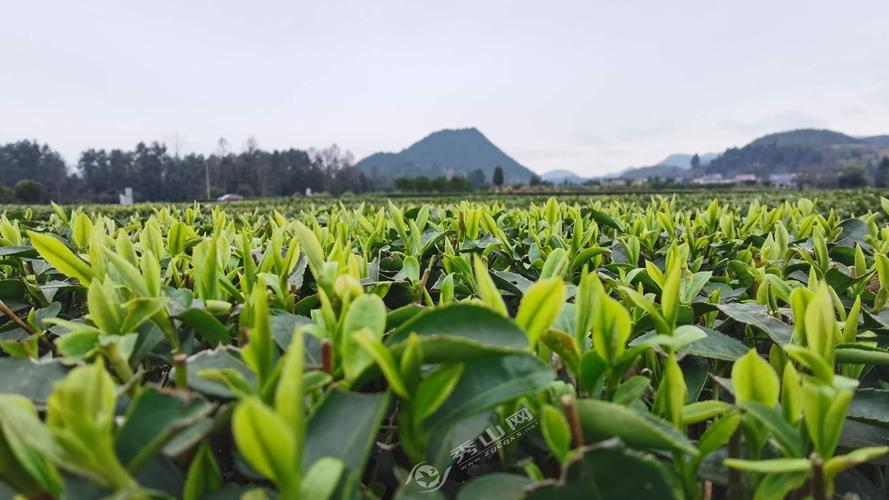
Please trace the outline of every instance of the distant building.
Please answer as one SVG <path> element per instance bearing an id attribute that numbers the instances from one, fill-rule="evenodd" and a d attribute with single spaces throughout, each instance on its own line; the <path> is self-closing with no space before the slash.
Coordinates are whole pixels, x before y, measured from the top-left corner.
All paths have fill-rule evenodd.
<path id="1" fill-rule="evenodd" d="M 132 205 L 134 201 L 133 200 L 133 189 L 129 187 L 125 188 L 125 189 L 123 194 L 119 194 L 119 200 L 121 205 Z"/>
<path id="2" fill-rule="evenodd" d="M 719 185 L 728 184 L 732 182 L 732 181 L 725 179 L 721 174 L 715 173 L 717 174 L 709 174 L 692 179 L 692 184 L 701 185 Z"/>
<path id="3" fill-rule="evenodd" d="M 773 174 L 769 175 L 768 179 L 774 187 L 789 189 L 798 187 L 799 185 L 796 173 L 782 173 L 780 174 Z"/>
<path id="4" fill-rule="evenodd" d="M 734 177 L 734 182 L 739 183 L 753 183 L 757 181 L 756 175 L 752 174 L 739 174 Z"/>

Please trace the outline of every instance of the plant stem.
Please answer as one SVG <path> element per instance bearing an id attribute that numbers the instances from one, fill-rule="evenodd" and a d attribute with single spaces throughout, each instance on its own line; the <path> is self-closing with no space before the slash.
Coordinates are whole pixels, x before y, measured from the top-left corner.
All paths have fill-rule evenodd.
<path id="1" fill-rule="evenodd" d="M 569 394 L 565 394 L 561 399 L 564 411 L 570 427 L 572 436 L 573 443 L 575 447 L 580 447 L 585 445 L 584 439 L 581 428 L 580 423 L 575 404 L 575 400 L 573 396 Z"/>
<path id="2" fill-rule="evenodd" d="M 175 370 L 175 387 L 178 389 L 187 389 L 187 356 L 183 353 L 177 353 L 173 355 L 173 363 Z"/>
<path id="3" fill-rule="evenodd" d="M 742 497 L 742 488 L 740 471 L 729 467 L 728 474 L 727 498 L 730 500 L 740 500 Z M 741 437 L 740 430 L 736 430 L 730 439 L 728 445 L 728 458 L 736 458 L 740 457 L 740 439 Z"/>
<path id="4" fill-rule="evenodd" d="M 814 500 L 827 500 L 828 496 L 827 487 L 825 480 L 822 459 L 817 453 L 813 453 L 810 457 L 813 473 L 812 488 L 812 492 Z"/>

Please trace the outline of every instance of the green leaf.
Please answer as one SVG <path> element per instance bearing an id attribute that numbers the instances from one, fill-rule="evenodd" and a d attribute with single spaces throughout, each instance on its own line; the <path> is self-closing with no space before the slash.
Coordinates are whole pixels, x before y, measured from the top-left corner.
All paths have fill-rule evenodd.
<path id="1" fill-rule="evenodd" d="M 191 462 L 182 496 L 184 500 L 198 500 L 206 497 L 212 492 L 218 489 L 222 483 L 222 476 L 219 467 L 207 442 L 203 442 Z"/>
<path id="2" fill-rule="evenodd" d="M 764 332 L 776 343 L 782 346 L 790 342 L 793 334 L 793 329 L 788 325 L 780 321 L 769 315 L 765 306 L 758 304 L 734 303 L 716 304 L 716 306 L 719 310 L 735 321 L 752 326 Z"/>
<path id="3" fill-rule="evenodd" d="M 29 359 L 0 358 L 0 393 L 19 395 L 25 397 L 38 406 L 45 406 L 53 384 L 66 376 L 68 369 L 58 360 L 43 361 L 39 362 Z"/>
<path id="4" fill-rule="evenodd" d="M 363 471 L 370 452 L 377 439 L 377 433 L 388 408 L 390 399 L 387 393 L 370 394 L 349 392 L 336 388 L 328 392 L 308 420 L 302 467 L 305 472 L 320 459 L 324 457 L 331 457 L 342 461 L 350 477 L 359 478 Z"/>
<path id="5" fill-rule="evenodd" d="M 238 352 L 234 349 L 229 347 L 203 351 L 187 358 L 187 381 L 189 388 L 211 397 L 227 399 L 236 398 L 235 394 L 217 377 L 205 378 L 206 370 L 233 370 L 240 374 L 240 378 L 248 381 L 251 394 L 255 392 L 256 379 L 254 374 L 238 356 Z M 224 376 L 223 379 L 232 377 Z"/>
<path id="6" fill-rule="evenodd" d="M 861 448 L 854 450 L 847 454 L 838 456 L 831 458 L 824 463 L 824 470 L 825 474 L 828 478 L 836 476 L 838 473 L 856 466 L 873 460 L 889 453 L 889 446 L 882 446 L 880 447 L 873 447 Z"/>
<path id="7" fill-rule="evenodd" d="M 565 302 L 565 285 L 560 278 L 545 278 L 534 284 L 522 298 L 516 318 L 516 323 L 527 333 L 529 349 L 534 349 L 540 337 L 556 320 Z"/>
<path id="8" fill-rule="evenodd" d="M 4 480 L 21 492 L 35 495 L 43 489 L 57 496 L 61 494 L 61 480 L 57 471 L 44 454 L 48 450 L 54 458 L 61 455 L 62 451 L 56 449 L 52 436 L 39 420 L 38 414 L 30 402 L 22 396 L 0 394 L 0 485 Z"/>
<path id="9" fill-rule="evenodd" d="M 89 308 L 89 316 L 93 323 L 105 333 L 109 335 L 116 335 L 126 333 L 121 331 L 121 326 L 123 322 L 122 312 L 117 294 L 110 282 L 101 283 L 97 280 L 90 283 L 87 296 Z"/>
<path id="10" fill-rule="evenodd" d="M 501 295 L 490 276 L 487 265 L 483 259 L 477 255 L 473 255 L 473 266 L 477 291 L 482 301 L 486 306 L 500 315 L 507 316 L 508 314 L 506 307 Z"/>
<path id="11" fill-rule="evenodd" d="M 204 309 L 190 308 L 185 311 L 180 315 L 180 319 L 191 327 L 199 334 L 201 338 L 209 347 L 213 348 L 221 344 L 225 344 L 229 343 L 231 335 L 225 325 L 215 317 Z"/>
<path id="12" fill-rule="evenodd" d="M 601 359 L 605 360 L 609 366 L 613 366 L 623 353 L 632 328 L 629 314 L 619 302 L 601 293 L 598 306 L 594 312 L 592 341 L 593 347 Z"/>
<path id="13" fill-rule="evenodd" d="M 449 426 L 467 417 L 492 408 L 504 402 L 540 389 L 549 384 L 554 378 L 554 372 L 530 354 L 506 354 L 464 361 L 463 374 L 451 394 L 438 410 L 427 420 L 427 427 L 434 428 Z"/>
<path id="14" fill-rule="evenodd" d="M 83 286 L 88 286 L 93 278 L 93 274 L 92 270 L 88 264 L 78 257 L 60 241 L 51 235 L 38 233 L 33 231 L 28 231 L 27 233 L 32 245 L 45 260 L 64 275 L 78 279 Z"/>
<path id="15" fill-rule="evenodd" d="M 414 425 L 418 427 L 431 415 L 440 408 L 450 395 L 462 375 L 463 369 L 462 362 L 443 366 L 427 375 L 419 384 L 413 401 L 414 415 Z"/>
<path id="16" fill-rule="evenodd" d="M 780 446 L 785 456 L 800 458 L 804 456 L 804 447 L 803 442 L 796 427 L 784 420 L 780 412 L 759 402 L 753 401 L 742 401 L 738 404 L 749 415 L 759 422 L 768 429 Z"/>
<path id="17" fill-rule="evenodd" d="M 697 465 L 708 455 L 716 451 L 728 442 L 735 433 L 741 422 L 741 416 L 739 412 L 735 411 L 725 415 L 711 424 L 698 441 L 698 445 L 699 455 L 693 459 Z"/>
<path id="18" fill-rule="evenodd" d="M 247 345 L 242 348 L 241 353 L 246 364 L 256 373 L 260 389 L 272 375 L 277 355 L 277 349 L 271 335 L 271 329 L 269 319 L 269 311 L 266 294 L 266 290 L 262 287 L 256 286 L 251 296 L 252 307 L 251 316 L 253 323 L 252 327 L 249 331 Z"/>
<path id="19" fill-rule="evenodd" d="M 807 346 L 829 363 L 833 360 L 833 346 L 836 340 L 835 333 L 837 326 L 834 314 L 833 301 L 826 284 L 821 282 L 812 300 L 807 304 L 804 323 L 805 327 L 805 335 Z"/>
<path id="20" fill-rule="evenodd" d="M 684 434 L 679 432 L 667 422 L 646 413 L 640 413 L 621 405 L 603 401 L 583 399 L 575 402 L 581 426 L 586 442 L 595 442 L 617 436 L 632 447 L 680 451 L 692 455 L 697 454 L 697 450 Z"/>
<path id="21" fill-rule="evenodd" d="M 566 251 L 561 248 L 555 248 L 548 256 L 541 270 L 540 276 L 540 280 L 552 278 L 557 278 L 561 281 L 568 269 L 570 263 L 570 259 Z"/>
<path id="22" fill-rule="evenodd" d="M 348 380 L 355 380 L 362 372 L 373 364 L 373 358 L 353 339 L 353 333 L 365 328 L 371 338 L 377 340 L 382 340 L 386 325 L 386 308 L 381 298 L 375 295 L 367 294 L 359 297 L 350 304 L 343 321 L 341 347 L 343 369 Z"/>
<path id="23" fill-rule="evenodd" d="M 339 484 L 339 480 L 343 473 L 345 468 L 343 462 L 337 459 L 329 457 L 324 457 L 315 462 L 308 470 L 301 485 L 300 496 L 302 498 L 316 500 L 327 500 L 331 498 Z"/>
<path id="24" fill-rule="evenodd" d="M 554 328 L 552 328 L 542 333 L 541 342 L 560 357 L 568 368 L 573 373 L 578 373 L 580 358 L 580 353 L 574 339 L 568 334 Z"/>
<path id="25" fill-rule="evenodd" d="M 688 347 L 682 349 L 682 353 L 712 359 L 727 361 L 735 361 L 747 353 L 749 349 L 744 343 L 719 331 L 707 328 L 698 327 L 699 330 L 705 333 L 706 337 L 689 344 Z"/>
<path id="26" fill-rule="evenodd" d="M 795 361 L 809 369 L 812 373 L 817 378 L 826 384 L 833 384 L 834 376 L 833 367 L 816 352 L 809 348 L 793 344 L 783 346 L 785 352 Z"/>
<path id="27" fill-rule="evenodd" d="M 674 353 L 670 353 L 665 362 L 663 368 L 663 375 L 657 390 L 652 411 L 677 427 L 681 425 L 683 408 L 687 398 L 687 390 L 682 371 L 677 362 Z"/>
<path id="28" fill-rule="evenodd" d="M 688 404 L 682 407 L 681 416 L 681 424 L 685 426 L 705 421 L 723 414 L 729 410 L 729 405 L 721 401 L 711 400 L 701 401 Z"/>
<path id="29" fill-rule="evenodd" d="M 280 375 L 276 389 L 274 401 L 274 408 L 294 434 L 297 447 L 296 454 L 297 460 L 301 458 L 301 451 L 304 440 L 305 424 L 304 426 L 305 400 L 304 377 L 304 336 L 301 326 L 296 326 L 291 342 L 281 362 L 282 366 Z M 295 468 L 299 469 L 298 461 Z"/>
<path id="30" fill-rule="evenodd" d="M 523 475 L 493 472 L 476 477 L 461 487 L 457 495 L 457 500 L 495 499 L 500 500 L 520 500 L 524 498 L 524 490 L 535 481 Z"/>
<path id="31" fill-rule="evenodd" d="M 80 330 L 82 331 L 72 331 L 55 340 L 55 344 L 59 353 L 64 357 L 66 361 L 73 362 L 79 361 L 91 354 L 99 342 L 99 337 L 103 334 L 99 331 Z"/>
<path id="32" fill-rule="evenodd" d="M 889 423 L 889 390 L 884 389 L 862 388 L 856 391 L 848 410 L 848 417 L 868 422 L 883 424 Z"/>
<path id="33" fill-rule="evenodd" d="M 771 365 L 757 354 L 755 349 L 751 349 L 747 354 L 736 361 L 732 367 L 731 378 L 735 393 L 736 400 L 740 402 L 745 401 L 753 401 L 761 403 L 770 408 L 777 404 L 779 397 L 779 384 L 777 375 Z"/>
<path id="34" fill-rule="evenodd" d="M 778 458 L 780 459 L 757 460 L 727 459 L 722 462 L 727 467 L 747 472 L 764 473 L 786 473 L 803 472 L 811 470 L 811 464 L 808 459 L 794 458 Z"/>
<path id="35" fill-rule="evenodd" d="M 385 343 L 393 348 L 393 354 L 400 356 L 411 333 L 416 333 L 419 338 L 424 357 L 424 363 L 457 362 L 498 353 L 524 351 L 528 344 L 528 337 L 513 321 L 498 314 L 487 308 L 468 304 L 453 304 L 448 306 L 424 311 L 398 327 L 387 336 Z"/>
<path id="36" fill-rule="evenodd" d="M 401 373 L 393 355 L 380 341 L 372 337 L 370 332 L 366 329 L 362 329 L 352 334 L 354 340 L 377 364 L 380 368 L 393 391 L 404 399 L 411 399 L 411 395 L 408 390 L 401 376 Z"/>
<path id="37" fill-rule="evenodd" d="M 571 439 L 571 433 L 567 420 L 560 410 L 551 405 L 544 405 L 541 410 L 541 430 L 546 444 L 560 462 L 564 461 L 570 449 Z"/>
<path id="38" fill-rule="evenodd" d="M 646 377 L 637 375 L 629 378 L 621 383 L 614 392 L 612 402 L 627 406 L 640 398 L 650 387 L 650 380 Z"/>
<path id="39" fill-rule="evenodd" d="M 656 458 L 647 454 L 623 449 L 616 443 L 610 442 L 606 444 L 583 448 L 578 455 L 566 464 L 559 480 L 540 482 L 527 489 L 526 500 L 578 499 L 582 498 L 611 499 L 678 500 L 684 498 L 680 484 L 669 468 Z"/>
<path id="40" fill-rule="evenodd" d="M 285 421 L 270 408 L 266 406 L 257 398 L 251 397 L 241 402 L 235 410 L 232 419 L 232 430 L 236 444 L 241 453 L 254 469 L 277 484 L 285 492 L 294 491 L 297 472 L 294 467 L 296 446 L 293 433 Z"/>
<path id="41" fill-rule="evenodd" d="M 420 277 L 420 265 L 415 256 L 408 256 L 404 258 L 403 263 L 402 271 L 411 283 L 415 283 L 419 281 Z"/>
<path id="42" fill-rule="evenodd" d="M 682 267 L 676 258 L 674 262 L 670 263 L 669 269 L 664 281 L 664 285 L 662 289 L 661 302 L 662 313 L 668 325 L 672 327 L 675 326 L 678 313 L 678 308 L 680 301 L 680 289 L 682 273 Z"/>
<path id="43" fill-rule="evenodd" d="M 122 334 L 134 332 L 145 322 L 163 310 L 169 301 L 168 297 L 163 296 L 161 297 L 141 297 L 131 300 L 124 304 L 126 314 L 121 325 L 120 330 Z"/>
<path id="44" fill-rule="evenodd" d="M 117 433 L 115 440 L 115 450 L 118 457 L 133 473 L 175 436 L 207 415 L 213 409 L 203 399 L 170 392 L 161 392 L 153 388 L 145 388 L 131 404 L 124 423 Z"/>

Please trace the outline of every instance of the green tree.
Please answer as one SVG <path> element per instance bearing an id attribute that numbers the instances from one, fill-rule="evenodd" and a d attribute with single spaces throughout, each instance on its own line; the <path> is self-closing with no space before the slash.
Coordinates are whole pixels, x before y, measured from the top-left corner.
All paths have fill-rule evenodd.
<path id="1" fill-rule="evenodd" d="M 700 158 L 698 154 L 697 153 L 692 156 L 692 157 L 690 161 L 691 167 L 693 169 L 697 169 L 700 165 Z"/>
<path id="2" fill-rule="evenodd" d="M 474 170 L 469 174 L 468 179 L 471 183 L 474 189 L 480 189 L 485 186 L 486 180 L 485 175 L 483 170 L 479 168 Z"/>
<path id="3" fill-rule="evenodd" d="M 875 177 L 875 186 L 884 188 L 889 187 L 889 157 L 884 156 L 878 166 L 876 170 Z"/>
<path id="4" fill-rule="evenodd" d="M 39 203 L 44 201 L 46 191 L 44 185 L 40 182 L 28 179 L 24 179 L 17 182 L 15 186 L 15 195 L 18 200 L 24 203 Z"/>
<path id="5" fill-rule="evenodd" d="M 536 174 L 532 174 L 529 181 L 529 185 L 532 186 L 537 186 L 541 184 L 542 180 L 540 176 Z"/>
<path id="6" fill-rule="evenodd" d="M 857 188 L 867 186 L 867 174 L 865 169 L 856 163 L 852 162 L 846 162 L 841 168 L 837 178 L 837 186 L 840 188 Z"/>
<path id="7" fill-rule="evenodd" d="M 493 174 L 492 181 L 493 184 L 498 187 L 502 186 L 504 182 L 504 175 L 502 167 L 498 165 L 495 169 Z"/>

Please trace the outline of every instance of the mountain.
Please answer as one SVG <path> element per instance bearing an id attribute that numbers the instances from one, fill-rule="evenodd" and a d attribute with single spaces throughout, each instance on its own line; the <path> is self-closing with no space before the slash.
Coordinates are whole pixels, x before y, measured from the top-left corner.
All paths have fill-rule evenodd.
<path id="1" fill-rule="evenodd" d="M 634 180 L 641 179 L 656 178 L 664 179 L 671 178 L 675 179 L 685 176 L 686 172 L 691 169 L 691 161 L 694 154 L 676 153 L 670 155 L 660 162 L 654 165 L 641 167 L 634 167 L 628 168 L 611 175 L 605 176 L 605 178 Z M 708 164 L 714 159 L 719 156 L 717 153 L 704 153 L 699 155 L 700 164 L 704 166 Z"/>
<path id="2" fill-rule="evenodd" d="M 679 153 L 675 154 L 672 154 L 657 164 L 659 166 L 669 166 L 678 167 L 686 170 L 691 168 L 691 161 L 694 155 L 692 154 L 686 154 Z M 706 165 L 719 155 L 716 153 L 705 153 L 699 155 L 700 165 Z"/>
<path id="3" fill-rule="evenodd" d="M 872 145 L 889 147 L 889 135 L 878 135 L 880 136 L 862 137 L 857 138 L 862 141 Z"/>
<path id="4" fill-rule="evenodd" d="M 686 180 L 709 174 L 720 174 L 727 178 L 750 173 L 761 178 L 780 173 L 798 173 L 816 177 L 835 175 L 839 167 L 848 162 L 855 163 L 872 170 L 883 156 L 889 156 L 889 135 L 855 137 L 835 131 L 819 129 L 800 129 L 769 134 L 755 139 L 745 146 L 728 148 L 722 154 L 708 153 L 699 155 L 701 166 L 696 169 L 691 168 L 691 154 L 673 154 L 654 166 L 627 169 L 607 177 L 622 179 L 673 178 Z"/>
<path id="5" fill-rule="evenodd" d="M 678 178 L 683 176 L 688 172 L 688 168 L 670 165 L 653 165 L 655 166 L 632 168 L 628 169 L 622 172 L 618 178 L 631 180 L 655 178 L 665 179 L 670 178 Z"/>
<path id="6" fill-rule="evenodd" d="M 520 164 L 497 147 L 476 128 L 448 129 L 435 132 L 398 153 L 375 153 L 360 161 L 355 165 L 364 175 L 389 182 L 400 177 L 414 177 L 425 176 L 431 178 L 442 176 L 458 175 L 467 176 L 476 169 L 481 169 L 484 173 L 486 181 L 490 182 L 496 167 L 501 166 L 503 170 L 505 183 L 527 183 L 533 174 L 531 170 Z"/>
<path id="7" fill-rule="evenodd" d="M 558 169 L 546 172 L 540 176 L 542 180 L 556 184 L 562 184 L 566 183 L 571 184 L 583 184 L 587 179 L 571 171 Z"/>
<path id="8" fill-rule="evenodd" d="M 834 174 L 843 163 L 852 162 L 867 167 L 875 165 L 882 156 L 889 155 L 889 145 L 882 142 L 886 136 L 879 136 L 871 138 L 856 138 L 836 131 L 813 129 L 800 129 L 763 136 L 740 148 L 730 148 L 704 168 L 700 169 L 702 173 L 714 174 L 718 173 L 724 176 L 732 176 L 742 174 L 752 174 L 762 177 L 778 173 L 801 173 L 813 175 Z"/>

